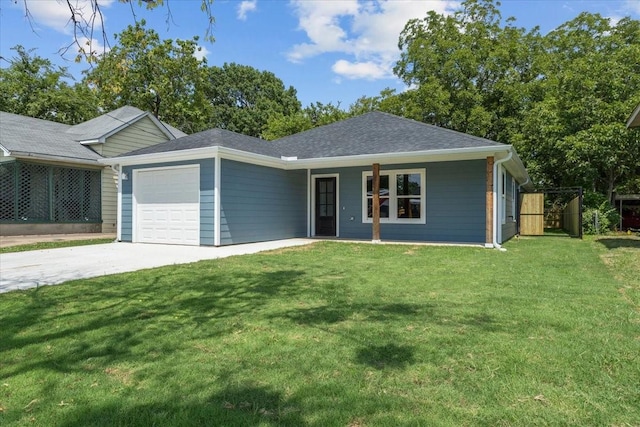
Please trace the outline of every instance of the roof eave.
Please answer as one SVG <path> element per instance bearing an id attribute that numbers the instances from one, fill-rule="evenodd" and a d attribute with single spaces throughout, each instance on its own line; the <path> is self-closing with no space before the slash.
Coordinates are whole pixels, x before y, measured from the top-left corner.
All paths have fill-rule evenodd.
<path id="1" fill-rule="evenodd" d="M 85 159 L 65 156 L 61 156 L 49 155 L 41 153 L 14 151 L 7 152 L 6 150 L 2 150 L 9 156 L 19 159 L 37 160 L 46 161 L 54 161 L 67 163 L 80 164 L 90 166 L 99 166 L 100 164 L 99 160 Z"/>
<path id="2" fill-rule="evenodd" d="M 182 150 L 169 151 L 165 152 L 106 158 L 100 159 L 99 163 L 107 165 L 117 165 L 124 166 L 150 164 L 164 162 L 174 162 L 181 161 L 196 160 L 215 157 L 219 155 L 222 158 L 266 166 L 284 169 L 287 161 L 275 157 L 253 153 L 221 146 L 206 147 Z"/>
<path id="3" fill-rule="evenodd" d="M 121 124 L 115 128 L 97 138 L 88 139 L 84 140 L 79 140 L 80 144 L 84 145 L 88 145 L 104 143 L 106 142 L 106 139 L 144 118 L 149 117 L 159 130 L 171 141 L 177 138 L 168 130 L 165 125 L 153 115 L 148 112 L 142 112 L 142 113 L 127 121 Z"/>
<path id="4" fill-rule="evenodd" d="M 363 166 L 375 163 L 396 164 L 418 162 L 428 162 L 449 161 L 472 160 L 483 159 L 490 155 L 501 152 L 505 152 L 511 149 L 511 145 L 502 145 L 500 146 L 492 146 L 465 148 L 430 150 L 390 153 L 383 153 L 343 156 L 305 159 L 292 160 L 290 169 L 301 168 L 313 168 Z"/>
<path id="5" fill-rule="evenodd" d="M 626 124 L 627 129 L 628 128 L 633 128 L 640 127 L 640 103 L 635 109 L 629 118 Z"/>

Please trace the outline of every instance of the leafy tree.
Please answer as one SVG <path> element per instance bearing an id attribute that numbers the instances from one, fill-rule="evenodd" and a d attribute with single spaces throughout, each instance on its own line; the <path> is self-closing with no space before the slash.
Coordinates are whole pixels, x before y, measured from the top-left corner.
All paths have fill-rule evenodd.
<path id="1" fill-rule="evenodd" d="M 605 195 L 611 200 L 616 187 L 632 181 L 640 172 L 640 132 L 626 130 L 623 123 L 640 100 L 640 21 L 624 18 L 615 25 L 598 14 L 583 13 L 545 36 L 545 54 L 540 57 L 543 78 L 538 83 L 543 97 L 532 104 L 530 113 L 525 116 L 523 137 L 519 143 L 531 169 L 549 186 L 582 186 Z"/>
<path id="2" fill-rule="evenodd" d="M 256 137 L 264 137 L 263 132 L 266 128 L 269 117 L 286 117 L 294 115 L 300 111 L 301 106 L 296 94 L 296 90 L 292 87 L 285 88 L 284 83 L 271 72 L 258 70 L 252 67 L 233 63 L 225 64 L 221 67 L 211 67 L 206 70 L 206 81 L 203 94 L 206 97 L 210 114 L 208 118 L 207 127 L 217 127 Z"/>
<path id="3" fill-rule="evenodd" d="M 156 31 L 145 28 L 145 20 L 140 22 L 129 26 L 116 37 L 118 44 L 100 59 L 94 68 L 86 72 L 85 82 L 94 89 L 98 96 L 101 108 L 111 110 L 127 105 L 131 105 L 146 111 L 151 111 L 155 116 L 188 133 L 195 132 L 206 129 L 207 119 L 210 111 L 204 97 L 204 64 L 193 55 L 198 50 L 197 37 L 191 40 L 160 40 Z"/>
<path id="4" fill-rule="evenodd" d="M 400 36 L 401 57 L 394 69 L 395 74 L 408 86 L 414 88 L 401 96 L 409 105 L 404 108 L 405 115 L 417 120 L 496 140 L 508 141 L 512 133 L 517 132 L 519 119 L 531 95 L 527 91 L 528 83 L 535 80 L 539 73 L 534 67 L 534 58 L 541 48 L 537 27 L 529 32 L 514 26 L 512 17 L 504 24 L 496 3 L 492 0 L 466 0 L 458 12 L 447 16 L 430 11 L 425 19 L 415 19 L 408 22 Z"/>
<path id="5" fill-rule="evenodd" d="M 272 140 L 297 133 L 345 119 L 353 115 L 339 108 L 339 105 L 327 104 L 316 102 L 293 114 L 289 115 L 278 114 L 270 117 L 268 121 L 264 134 L 265 139 Z"/>
<path id="6" fill-rule="evenodd" d="M 19 45 L 12 48 L 18 55 L 11 59 L 9 67 L 0 69 L 0 110 L 7 112 L 69 124 L 76 124 L 91 119 L 99 114 L 96 100 L 92 92 L 86 86 L 79 84 L 71 85 L 64 80 L 72 78 L 65 67 L 55 67 L 49 60 L 33 54 L 33 50 L 27 50 Z"/>

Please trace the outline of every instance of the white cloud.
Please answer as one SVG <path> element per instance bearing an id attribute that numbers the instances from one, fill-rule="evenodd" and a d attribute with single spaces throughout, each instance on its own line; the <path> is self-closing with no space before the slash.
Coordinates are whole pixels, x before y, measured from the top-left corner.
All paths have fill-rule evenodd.
<path id="1" fill-rule="evenodd" d="M 253 12 L 257 10 L 257 0 L 243 0 L 239 5 L 237 11 L 237 18 L 243 21 L 247 19 L 247 15 L 249 12 Z"/>
<path id="2" fill-rule="evenodd" d="M 27 2 L 29 12 L 35 21 L 35 25 L 43 25 L 61 33 L 68 34 L 73 34 L 73 23 L 71 19 L 71 12 L 66 0 L 49 0 L 45 1 L 33 1 Z M 91 22 L 95 12 L 92 7 L 92 2 L 89 0 L 71 0 L 70 3 L 74 10 L 74 14 L 79 22 Z M 101 11 L 111 5 L 114 0 L 98 0 L 98 5 Z M 100 16 L 97 14 L 94 24 L 94 28 L 101 28 L 101 24 Z"/>
<path id="3" fill-rule="evenodd" d="M 415 18 L 424 18 L 430 9 L 440 13 L 449 13 L 458 5 L 458 1 L 418 0 L 355 0 L 331 1 L 291 0 L 291 4 L 298 19 L 299 29 L 305 32 L 310 42 L 294 45 L 286 56 L 293 62 L 301 62 L 307 58 L 328 53 L 343 55 L 346 59 L 341 59 L 335 62 L 332 68 L 335 73 L 349 79 L 363 78 L 368 79 L 378 79 L 392 77 L 391 69 L 399 55 L 397 44 L 400 33 L 409 20 Z"/>
<path id="4" fill-rule="evenodd" d="M 332 67 L 333 72 L 348 79 L 361 79 L 374 80 L 392 77 L 389 73 L 389 66 L 386 64 L 381 64 L 373 61 L 357 62 L 352 62 L 342 59 L 336 61 Z"/>
<path id="5" fill-rule="evenodd" d="M 78 40 L 79 48 L 78 46 L 79 53 L 88 56 L 99 57 L 111 50 L 107 47 L 103 46 L 101 42 L 95 39 L 89 39 L 85 37 L 79 37 Z"/>
<path id="6" fill-rule="evenodd" d="M 204 46 L 198 45 L 198 49 L 194 52 L 194 56 L 200 61 L 201 61 L 211 52 Z"/>

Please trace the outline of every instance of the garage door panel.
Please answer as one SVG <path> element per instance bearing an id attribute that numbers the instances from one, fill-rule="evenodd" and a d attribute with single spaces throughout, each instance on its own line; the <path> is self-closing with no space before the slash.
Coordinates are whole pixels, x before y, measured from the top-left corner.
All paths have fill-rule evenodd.
<path id="1" fill-rule="evenodd" d="M 147 171 L 139 171 L 137 175 L 136 189 L 137 213 L 137 232 L 136 241 L 147 243 L 182 244 L 199 245 L 199 224 L 200 220 L 199 187 L 200 180 L 198 167 L 163 169 Z"/>

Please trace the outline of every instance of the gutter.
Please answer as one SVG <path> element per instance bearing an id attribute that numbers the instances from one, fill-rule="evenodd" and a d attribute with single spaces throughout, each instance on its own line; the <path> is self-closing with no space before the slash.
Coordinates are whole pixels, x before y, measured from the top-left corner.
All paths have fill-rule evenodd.
<path id="1" fill-rule="evenodd" d="M 507 157 L 503 158 L 494 162 L 493 177 L 493 191 L 494 195 L 493 200 L 493 232 L 492 241 L 493 247 L 497 249 L 502 251 L 506 251 L 498 242 L 498 225 L 502 226 L 501 225 L 501 221 L 498 221 L 499 216 L 498 211 L 498 188 L 499 178 L 498 176 L 499 166 L 508 161 L 513 157 L 513 151 L 509 149 Z"/>

